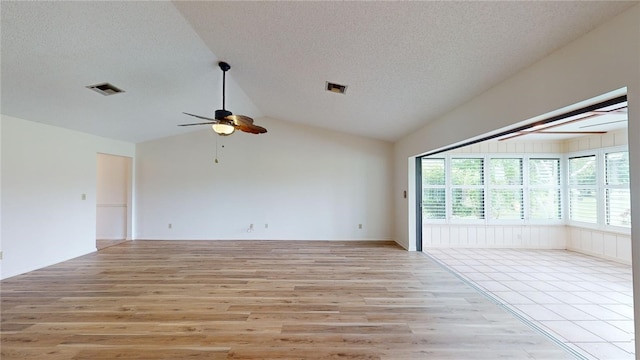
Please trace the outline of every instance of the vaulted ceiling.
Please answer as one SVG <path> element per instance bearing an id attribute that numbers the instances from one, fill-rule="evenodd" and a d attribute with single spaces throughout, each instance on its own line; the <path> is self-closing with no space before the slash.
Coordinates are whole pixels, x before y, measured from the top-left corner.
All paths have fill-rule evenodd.
<path id="1" fill-rule="evenodd" d="M 33 2 L 1 1 L 1 113 L 8 115 L 126 141 L 137 142 L 196 130 L 175 125 L 191 121 L 182 111 L 208 116 L 221 107 L 222 76 L 216 62 L 223 60 L 232 64 L 227 77 L 227 108 L 235 113 L 252 116 L 258 124 L 263 116 L 389 141 L 396 140 L 485 91 L 637 3 L 610 1 L 436 2 L 222 2 L 214 1 L 136 2 Z M 126 92 L 105 97 L 84 87 L 108 81 Z M 347 85 L 346 95 L 325 91 L 326 81 Z"/>

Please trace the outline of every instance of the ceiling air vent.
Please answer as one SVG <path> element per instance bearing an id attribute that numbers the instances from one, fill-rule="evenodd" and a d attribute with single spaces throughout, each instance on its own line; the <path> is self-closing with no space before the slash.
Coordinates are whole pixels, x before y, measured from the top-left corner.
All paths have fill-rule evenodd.
<path id="1" fill-rule="evenodd" d="M 124 92 L 124 91 L 108 83 L 102 83 L 100 84 L 93 85 L 89 86 L 86 86 L 86 87 L 99 93 L 105 96 L 112 95 Z"/>
<path id="2" fill-rule="evenodd" d="M 332 92 L 341 94 L 345 94 L 347 86 L 329 82 L 326 82 L 326 90 Z"/>

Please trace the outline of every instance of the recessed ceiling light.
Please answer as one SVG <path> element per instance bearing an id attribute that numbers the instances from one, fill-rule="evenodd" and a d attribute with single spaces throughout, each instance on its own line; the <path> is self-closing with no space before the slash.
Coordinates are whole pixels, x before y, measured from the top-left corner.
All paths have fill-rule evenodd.
<path id="1" fill-rule="evenodd" d="M 341 94 L 345 94 L 347 86 L 329 82 L 327 80 L 326 85 L 326 90 L 332 92 Z"/>
<path id="2" fill-rule="evenodd" d="M 124 91 L 108 83 L 100 83 L 102 84 L 91 85 L 86 87 L 99 93 L 105 96 L 113 95 L 116 94 L 124 92 Z"/>

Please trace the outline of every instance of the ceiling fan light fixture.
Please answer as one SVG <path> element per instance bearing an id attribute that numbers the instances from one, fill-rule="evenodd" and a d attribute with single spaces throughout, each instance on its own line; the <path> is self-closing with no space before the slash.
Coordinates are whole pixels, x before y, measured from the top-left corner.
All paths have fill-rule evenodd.
<path id="1" fill-rule="evenodd" d="M 222 121 L 212 125 L 212 127 L 213 131 L 222 136 L 226 136 L 230 135 L 235 132 L 235 127 L 227 122 L 226 121 Z"/>

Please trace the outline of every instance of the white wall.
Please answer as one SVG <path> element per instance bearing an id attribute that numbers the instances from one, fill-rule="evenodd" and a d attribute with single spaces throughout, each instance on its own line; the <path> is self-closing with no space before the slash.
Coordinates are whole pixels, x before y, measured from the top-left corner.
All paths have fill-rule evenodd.
<path id="1" fill-rule="evenodd" d="M 394 179 L 395 227 L 394 238 L 401 245 L 409 249 L 415 249 L 415 199 L 414 156 L 472 138 L 557 110 L 620 88 L 627 87 L 629 102 L 629 118 L 630 158 L 632 169 L 632 188 L 640 188 L 640 155 L 640 117 L 640 65 L 640 5 L 638 5 L 517 74 L 511 78 L 407 136 L 394 144 Z M 638 228 L 640 208 L 634 211 L 634 226 Z M 409 192 L 408 200 L 401 197 L 404 190 Z M 640 200 L 634 200 L 635 206 L 640 206 Z"/>
<path id="2" fill-rule="evenodd" d="M 208 126 L 199 131 L 138 144 L 136 158 L 136 215 L 136 239 L 284 239 L 307 240 L 388 240 L 392 238 L 392 203 L 389 190 L 392 184 L 392 145 L 386 142 L 353 136 L 267 118 L 255 121 L 268 129 L 268 133 L 260 135 L 237 133 L 227 137 L 216 136 Z M 214 163 L 216 140 L 225 147 L 218 149 L 219 164 Z M 246 232 L 250 225 L 254 223 L 254 231 Z"/>
<path id="3" fill-rule="evenodd" d="M 559 141 L 518 141 L 514 140 L 508 141 L 499 141 L 488 141 L 466 146 L 450 151 L 450 153 L 457 154 L 476 154 L 509 153 L 513 154 L 542 153 L 559 154 L 563 153 L 563 142 Z"/>
<path id="4" fill-rule="evenodd" d="M 127 157 L 104 154 L 97 154 L 97 191 L 96 196 L 97 210 L 97 218 L 96 239 L 123 240 L 129 238 L 130 221 L 131 185 L 132 159 Z"/>
<path id="5" fill-rule="evenodd" d="M 0 171 L 0 280 L 2 278 L 3 270 L 2 272 L 3 257 L 2 234 L 2 205 L 1 207 L 2 201 L 2 177 L 1 175 L 2 171 Z M 2 122 L 0 118 L 0 170 L 2 169 L 2 148 L 1 144 L 2 134 Z"/>
<path id="6" fill-rule="evenodd" d="M 2 248 L 4 255 L 1 278 L 5 278 L 33 270 L 88 253 L 96 250 L 95 243 L 96 221 L 96 153 L 101 152 L 129 156 L 134 156 L 135 145 L 2 115 L 1 152 L 2 160 L 1 183 L 2 191 L 1 206 L 3 215 L 1 224 Z M 82 200 L 82 194 L 86 194 L 86 200 Z"/>
<path id="7" fill-rule="evenodd" d="M 628 133 L 627 129 L 608 132 L 606 134 L 585 136 L 575 138 L 565 141 L 563 145 L 564 151 L 566 153 L 590 150 L 594 150 L 602 148 L 618 146 L 628 145 Z"/>

